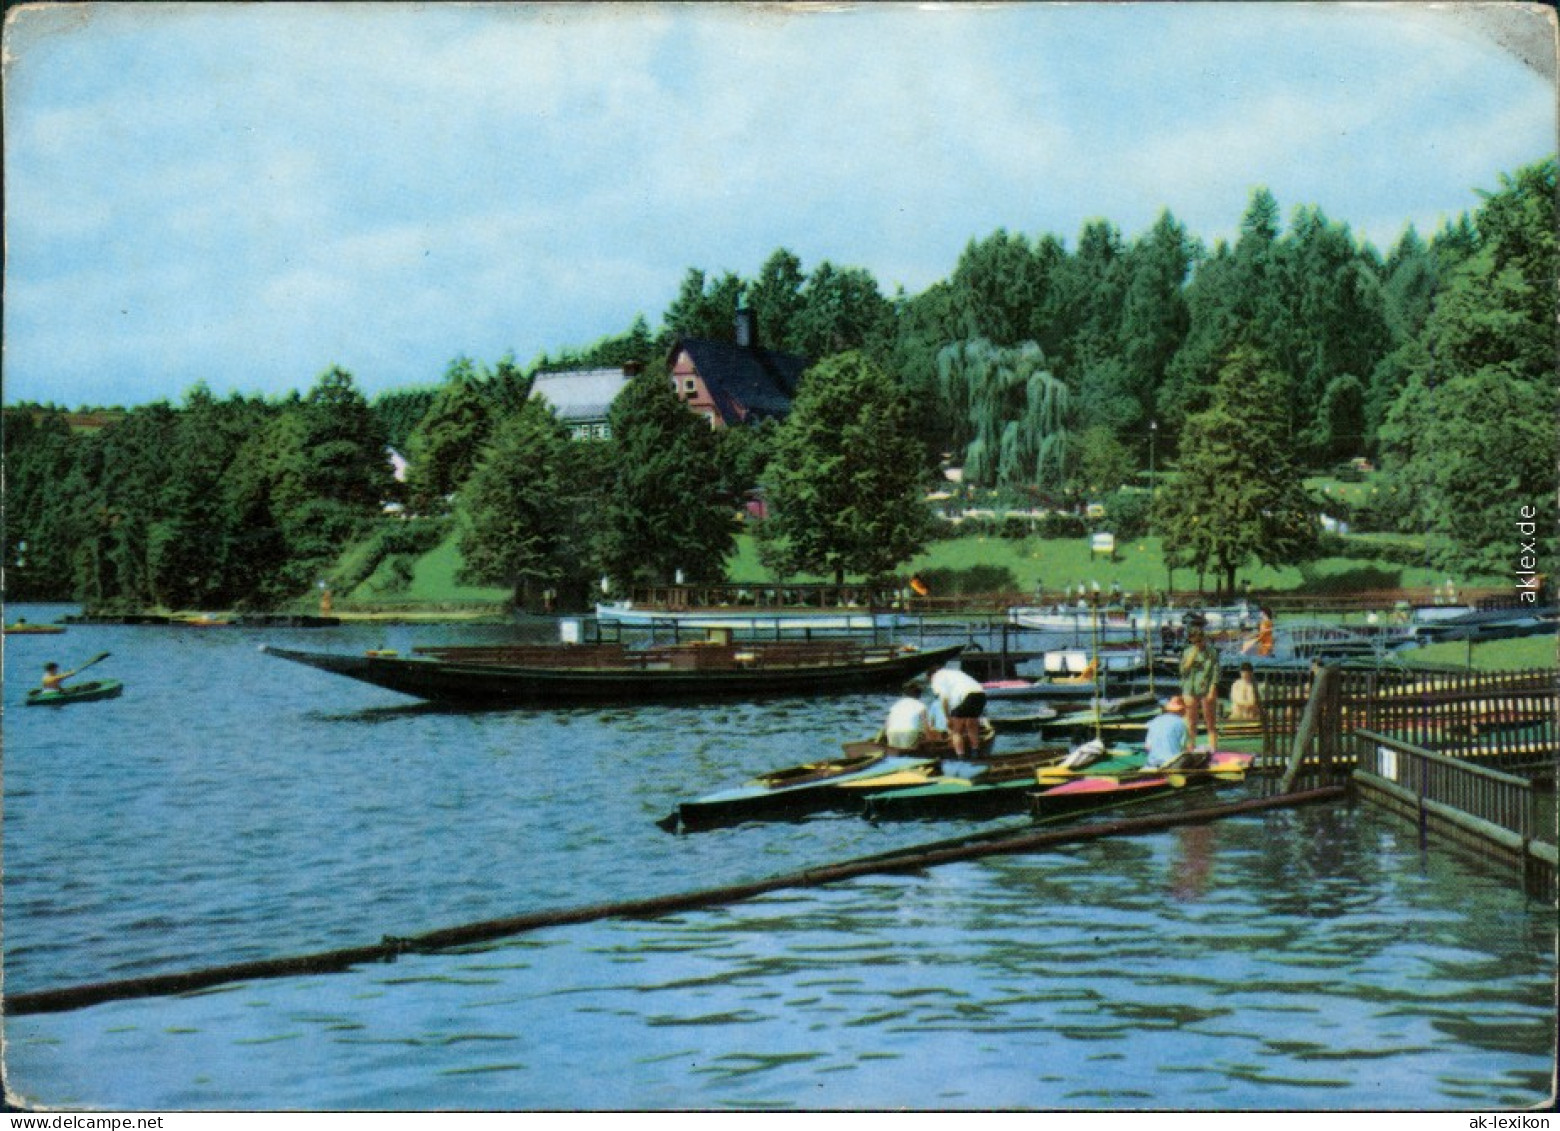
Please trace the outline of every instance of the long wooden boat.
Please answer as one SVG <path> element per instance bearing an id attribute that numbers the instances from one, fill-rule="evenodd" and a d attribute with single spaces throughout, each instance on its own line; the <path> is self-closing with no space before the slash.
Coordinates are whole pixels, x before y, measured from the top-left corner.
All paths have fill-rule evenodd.
<path id="1" fill-rule="evenodd" d="M 2 630 L 4 635 L 50 635 L 62 633 L 66 631 L 64 626 L 48 624 L 35 624 L 24 622 L 4 625 Z"/>
<path id="2" fill-rule="evenodd" d="M 668 831 L 703 829 L 751 820 L 795 817 L 841 805 L 852 807 L 860 795 L 850 789 L 870 782 L 876 789 L 889 788 L 894 780 L 918 783 L 936 772 L 937 762 L 921 758 L 890 755 L 878 750 L 870 753 L 802 765 L 761 775 L 741 785 L 682 803 L 658 825 Z"/>
<path id="3" fill-rule="evenodd" d="M 922 651 L 904 645 L 873 646 L 847 641 L 783 643 L 691 644 L 638 650 L 610 644 L 423 648 L 408 656 L 378 651 L 361 655 L 306 652 L 262 645 L 263 653 L 425 700 L 460 704 L 549 706 L 641 701 L 842 693 L 894 686 L 958 656 L 962 645 Z"/>
<path id="4" fill-rule="evenodd" d="M 123 684 L 116 680 L 98 680 L 74 685 L 62 691 L 46 692 L 41 689 L 32 689 L 28 693 L 23 705 L 58 707 L 73 704 L 118 698 L 123 692 Z"/>

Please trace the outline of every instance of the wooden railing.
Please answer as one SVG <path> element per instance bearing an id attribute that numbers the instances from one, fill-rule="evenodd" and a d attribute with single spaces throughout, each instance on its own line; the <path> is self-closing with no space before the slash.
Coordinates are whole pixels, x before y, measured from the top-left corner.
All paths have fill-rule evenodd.
<path id="1" fill-rule="evenodd" d="M 1553 669 L 1500 672 L 1427 672 L 1408 669 L 1338 669 L 1326 702 L 1319 705 L 1320 723 L 1309 737 L 1303 757 L 1307 763 L 1346 766 L 1354 756 L 1344 739 L 1354 730 L 1367 729 L 1423 749 L 1503 766 L 1540 762 L 1560 748 L 1560 673 Z M 1259 672 L 1257 682 L 1264 709 L 1264 741 L 1258 767 L 1287 764 L 1310 696 L 1315 672 Z"/>
<path id="2" fill-rule="evenodd" d="M 1014 606 L 1075 606 L 1078 596 L 1071 591 L 1003 592 L 972 594 L 916 593 L 908 578 L 895 578 L 880 584 L 777 583 L 771 582 L 744 584 L 720 583 L 644 586 L 634 588 L 630 597 L 636 606 L 677 611 L 696 609 L 743 608 L 776 609 L 890 608 L 929 612 L 1001 611 Z M 1245 598 L 1254 611 L 1262 604 L 1282 612 L 1352 611 L 1390 611 L 1401 602 L 1411 607 L 1443 604 L 1446 595 L 1436 589 L 1384 589 L 1341 594 L 1250 591 L 1228 598 L 1233 603 Z M 1222 599 L 1213 593 L 1187 590 L 1168 593 L 1155 591 L 1153 606 L 1187 609 L 1219 604 Z M 1463 589 L 1458 592 L 1458 604 L 1498 598 L 1507 590 Z M 1103 592 L 1087 596 L 1105 604 L 1121 600 L 1122 595 Z M 1132 594 L 1133 605 L 1142 607 L 1144 594 Z"/>
<path id="3" fill-rule="evenodd" d="M 1527 779 L 1431 751 L 1394 737 L 1367 729 L 1355 730 L 1350 737 L 1357 768 L 1417 798 L 1422 808 L 1429 801 L 1504 831 L 1523 841 L 1540 840 L 1553 844 L 1556 838 L 1552 821 L 1540 819 L 1553 790 L 1552 781 L 1543 790 Z"/>

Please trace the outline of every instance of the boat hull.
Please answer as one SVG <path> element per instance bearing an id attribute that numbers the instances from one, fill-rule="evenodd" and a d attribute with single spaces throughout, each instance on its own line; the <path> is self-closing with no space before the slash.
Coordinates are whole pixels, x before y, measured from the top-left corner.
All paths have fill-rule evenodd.
<path id="1" fill-rule="evenodd" d="M 798 768 L 754 780 L 744 785 L 679 804 L 676 810 L 658 824 L 669 831 L 703 829 L 755 820 L 798 817 L 833 808 L 858 806 L 862 788 L 874 785 L 881 788 L 891 781 L 919 783 L 936 772 L 936 762 L 913 757 L 886 756 L 880 754 Z"/>
<path id="2" fill-rule="evenodd" d="M 985 770 L 969 777 L 950 776 L 899 789 L 869 793 L 863 800 L 864 813 L 869 820 L 880 821 L 923 818 L 986 817 L 1023 811 L 1029 794 L 1034 789 L 1037 771 L 1042 767 L 1055 764 L 1067 755 L 1066 747 L 1017 752 L 992 762 Z"/>
<path id="3" fill-rule="evenodd" d="M 1081 816 L 1147 800 L 1181 789 L 1210 787 L 1240 779 L 1253 760 L 1250 754 L 1221 751 L 1212 754 L 1204 767 L 1158 773 L 1142 770 L 1143 755 L 1130 755 L 1086 767 L 1077 776 L 1050 786 L 1041 778 L 1041 788 L 1028 794 L 1029 810 L 1036 820 L 1049 821 Z"/>
<path id="4" fill-rule="evenodd" d="M 543 666 L 464 661 L 455 656 L 460 649 L 443 650 L 440 658 L 375 654 L 356 655 L 304 652 L 262 645 L 261 652 L 424 700 L 464 705 L 555 706 L 651 701 L 836 694 L 894 686 L 958 656 L 961 647 L 917 651 L 883 650 L 880 657 L 851 662 L 800 663 L 793 666 L 760 665 L 746 668 L 674 667 Z"/>
<path id="5" fill-rule="evenodd" d="M 38 706 L 59 707 L 73 704 L 100 701 L 119 697 L 123 690 L 122 682 L 115 680 L 101 680 L 81 684 L 59 693 L 44 693 L 40 688 L 29 691 L 24 704 L 28 706 Z"/>

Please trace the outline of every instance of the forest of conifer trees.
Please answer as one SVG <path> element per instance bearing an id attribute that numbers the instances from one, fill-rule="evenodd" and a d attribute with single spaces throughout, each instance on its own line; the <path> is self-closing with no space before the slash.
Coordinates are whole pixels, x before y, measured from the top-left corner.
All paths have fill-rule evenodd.
<path id="1" fill-rule="evenodd" d="M 718 577 L 744 495 L 763 486 L 779 531 L 817 497 L 838 443 L 866 444 L 909 472 L 885 487 L 857 460 L 860 490 L 893 491 L 875 510 L 902 520 L 950 462 L 963 468 L 965 489 L 1064 510 L 1129 487 L 1155 457 L 1169 489 L 1159 527 L 1174 533 L 1200 520 L 1199 537 L 1166 535 L 1181 563 L 1223 574 L 1247 560 L 1299 561 L 1314 549 L 1315 504 L 1297 487 L 1303 475 L 1364 456 L 1382 468 L 1380 502 L 1348 516 L 1356 528 L 1435 537 L 1435 564 L 1451 571 L 1506 571 L 1509 517 L 1521 505 L 1553 507 L 1556 414 L 1556 162 L 1549 158 L 1502 177 L 1476 210 L 1427 235 L 1409 229 L 1384 254 L 1311 205 L 1284 210 L 1266 189 L 1254 192 L 1234 240 L 1206 244 L 1168 213 L 1130 240 L 1106 220 L 1089 221 L 1075 239 L 999 231 L 970 241 L 946 278 L 916 295 L 885 294 L 868 270 L 823 262 L 809 269 L 782 247 L 747 278 L 690 268 L 656 331 L 641 317 L 620 333 L 522 365 L 457 357 L 439 381 L 366 400 L 349 372 L 328 368 L 307 391 L 272 400 L 189 390 L 180 402 L 98 407 L 107 427 L 72 428 L 72 413 L 54 406 L 12 405 L 4 409 L 6 598 L 76 600 L 96 607 L 269 608 L 307 593 L 349 543 L 372 537 L 405 553 L 459 530 L 470 578 L 515 588 L 578 586 L 603 574 L 622 582 L 663 579 L 682 561 L 703 577 Z M 739 301 L 756 313 L 762 345 L 809 359 L 809 381 L 852 380 L 896 436 L 867 438 L 817 421 L 714 435 L 674 404 L 664 373 L 670 344 L 681 337 L 730 339 Z M 630 363 L 646 367 L 614 413 L 611 441 L 575 443 L 528 391 L 537 371 Z M 767 551 L 788 567 L 882 573 L 883 556 L 780 541 Z M 411 462 L 405 484 L 390 477 L 390 446 Z M 928 530 L 915 522 L 916 537 L 892 536 L 901 560 Z M 863 542 L 884 544 L 890 533 L 867 529 Z"/>

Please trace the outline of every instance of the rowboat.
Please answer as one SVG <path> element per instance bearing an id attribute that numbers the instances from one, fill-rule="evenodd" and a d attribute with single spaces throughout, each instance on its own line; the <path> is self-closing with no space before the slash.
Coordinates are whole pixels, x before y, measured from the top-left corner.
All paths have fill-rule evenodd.
<path id="1" fill-rule="evenodd" d="M 41 689 L 32 689 L 28 693 L 23 705 L 57 707 L 71 704 L 104 700 L 116 698 L 122 694 L 123 684 L 116 680 L 101 680 L 78 684 L 57 692 L 46 692 Z"/>
<path id="2" fill-rule="evenodd" d="M 1059 710 L 1057 706 L 1042 704 L 1034 704 L 1021 711 L 993 710 L 983 717 L 997 734 L 1010 734 L 1036 731 L 1042 723 L 1054 720 L 1064 712 Z M 1081 709 L 1081 704 L 1075 709 Z"/>
<path id="3" fill-rule="evenodd" d="M 923 758 L 890 755 L 880 750 L 869 753 L 800 765 L 762 775 L 741 785 L 678 804 L 675 811 L 657 823 L 666 831 L 689 830 L 758 819 L 799 816 L 842 805 L 849 808 L 858 802 L 860 788 L 870 782 L 877 789 L 889 788 L 895 779 L 919 784 L 936 772 L 937 762 Z"/>
<path id="4" fill-rule="evenodd" d="M 1122 741 L 1140 737 L 1149 720 L 1159 713 L 1159 703 L 1155 695 L 1141 694 L 1115 700 L 1103 700 L 1085 709 L 1059 714 L 1056 718 L 1042 721 L 1037 729 L 1042 737 L 1060 740 L 1065 738 L 1082 739 L 1096 735 L 1111 735 Z"/>
<path id="5" fill-rule="evenodd" d="M 59 634 L 66 631 L 64 626 L 45 624 L 33 624 L 25 622 L 19 622 L 14 624 L 4 625 L 2 630 L 4 635 L 28 635 Z"/>
<path id="6" fill-rule="evenodd" d="M 950 735 L 945 731 L 931 731 L 923 735 L 921 739 L 914 747 L 907 749 L 892 747 L 887 744 L 885 733 L 881 730 L 870 740 L 843 743 L 843 749 L 847 756 L 858 756 L 876 752 L 937 760 L 955 757 Z M 997 738 L 997 729 L 987 717 L 980 720 L 979 732 L 980 746 L 970 757 L 974 760 L 983 761 L 990 757 Z"/>
<path id="7" fill-rule="evenodd" d="M 918 784 L 902 783 L 899 788 L 869 792 L 863 800 L 864 813 L 870 821 L 934 817 L 984 817 L 1022 811 L 1035 784 L 1037 769 L 1054 764 L 1068 755 L 1066 747 L 1048 747 L 1017 752 L 992 761 L 979 771 L 969 775 L 946 775 L 931 777 Z"/>
<path id="8" fill-rule="evenodd" d="M 1089 766 L 1080 773 L 1059 778 L 1053 768 L 1044 768 L 1036 773 L 1041 788 L 1028 794 L 1030 812 L 1037 820 L 1050 821 L 1101 811 L 1149 799 L 1187 787 L 1217 785 L 1242 779 L 1253 758 L 1250 754 L 1220 751 L 1212 753 L 1205 766 L 1163 771 L 1142 770 L 1143 755 L 1121 757 Z M 1136 763 L 1128 768 L 1122 764 Z"/>
<path id="9" fill-rule="evenodd" d="M 631 650 L 616 644 L 581 644 L 418 648 L 411 656 L 378 652 L 363 655 L 306 652 L 261 645 L 262 653 L 422 699 L 464 705 L 548 706 L 662 700 L 694 700 L 735 696 L 824 695 L 893 687 L 957 657 L 962 645 L 921 651 L 907 645 L 868 645 L 850 641 L 701 643 Z"/>

